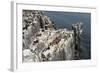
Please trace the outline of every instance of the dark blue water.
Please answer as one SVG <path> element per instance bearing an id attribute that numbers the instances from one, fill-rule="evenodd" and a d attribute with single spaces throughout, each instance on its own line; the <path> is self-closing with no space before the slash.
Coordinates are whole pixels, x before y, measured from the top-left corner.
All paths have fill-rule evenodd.
<path id="1" fill-rule="evenodd" d="M 46 16 L 47 14 L 48 18 L 49 16 L 51 20 L 55 22 L 53 23 L 55 23 L 57 28 L 66 28 L 71 29 L 71 27 L 73 23 L 82 22 L 83 24 L 83 32 L 81 36 L 81 59 L 90 59 L 91 57 L 91 14 L 90 13 L 86 13 L 72 12 L 62 12 L 50 11 L 46 11 L 44 12 Z"/>

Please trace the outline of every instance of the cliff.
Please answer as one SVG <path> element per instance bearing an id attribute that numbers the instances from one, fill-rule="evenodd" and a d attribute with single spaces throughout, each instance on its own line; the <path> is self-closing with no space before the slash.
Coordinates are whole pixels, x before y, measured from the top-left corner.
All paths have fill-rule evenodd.
<path id="1" fill-rule="evenodd" d="M 80 47 L 79 44 L 80 41 L 81 27 L 80 23 L 74 24 L 73 23 L 72 30 L 67 30 L 66 28 L 62 29 L 56 29 L 55 25 L 50 19 L 48 16 L 44 15 L 44 13 L 40 11 L 32 10 L 23 10 L 23 62 L 31 62 L 29 61 L 34 62 L 32 61 L 36 62 L 49 61 L 53 61 L 70 60 L 79 59 L 79 51 L 78 51 Z"/>

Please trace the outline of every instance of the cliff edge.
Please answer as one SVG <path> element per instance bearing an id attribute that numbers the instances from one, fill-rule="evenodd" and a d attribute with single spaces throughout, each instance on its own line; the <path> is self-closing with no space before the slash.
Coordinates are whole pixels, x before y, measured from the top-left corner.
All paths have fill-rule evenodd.
<path id="1" fill-rule="evenodd" d="M 23 10 L 23 21 L 22 25 L 23 29 L 22 35 L 23 34 L 23 62 L 38 62 L 49 61 L 53 61 L 70 60 L 79 59 L 79 51 L 78 51 L 80 47 L 79 45 L 80 41 L 80 35 L 82 32 L 82 30 L 81 23 L 73 24 L 72 26 L 72 30 L 68 30 L 67 28 L 61 29 L 56 29 L 55 25 L 50 19 L 48 16 L 44 15 L 44 12 L 35 10 Z"/>

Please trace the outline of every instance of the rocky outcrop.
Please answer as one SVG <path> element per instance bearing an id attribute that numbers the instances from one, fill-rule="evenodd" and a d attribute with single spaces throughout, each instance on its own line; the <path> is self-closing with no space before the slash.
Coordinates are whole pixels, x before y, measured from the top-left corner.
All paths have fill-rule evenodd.
<path id="1" fill-rule="evenodd" d="M 53 26 L 54 28 L 54 24 L 50 21 L 49 17 L 46 16 L 42 13 L 44 12 L 33 10 L 23 10 L 23 27 L 22 25 L 23 29 L 23 49 L 29 48 L 29 44 L 30 45 L 32 41 L 31 42 L 32 39 L 31 38 L 35 37 L 35 36 L 40 29 L 43 31 L 48 29 L 52 29 L 50 30 L 54 29 Z"/>
<path id="2" fill-rule="evenodd" d="M 80 53 L 81 49 L 80 51 L 80 46 L 81 40 L 80 42 L 81 38 L 80 37 L 82 36 L 80 36 L 82 33 L 82 23 L 80 22 L 81 23 L 77 23 L 72 25 L 72 29 L 74 33 L 74 40 L 75 48 L 74 46 L 75 52 L 74 59 L 76 60 L 80 59 Z"/>
<path id="3" fill-rule="evenodd" d="M 45 16 L 43 12 L 34 10 L 23 10 L 23 61 L 26 62 L 31 62 L 29 61 L 35 62 L 52 61 L 70 60 L 79 59 L 79 52 L 77 52 L 78 54 L 77 56 L 76 51 L 79 50 L 80 37 L 81 31 L 81 27 L 80 23 L 75 24 L 72 26 L 72 30 L 67 30 L 66 28 L 62 29 L 56 29 L 55 24 L 51 21 L 49 17 Z"/>

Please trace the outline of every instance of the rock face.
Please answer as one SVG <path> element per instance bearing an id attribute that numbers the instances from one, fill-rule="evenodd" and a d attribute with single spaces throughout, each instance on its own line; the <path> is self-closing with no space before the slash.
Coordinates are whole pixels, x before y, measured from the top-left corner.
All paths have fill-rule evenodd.
<path id="1" fill-rule="evenodd" d="M 35 10 L 23 10 L 23 62 L 36 62 L 51 61 L 55 61 L 68 60 L 72 60 L 76 59 L 76 56 L 78 60 L 79 56 L 79 53 L 77 56 L 76 51 L 79 50 L 80 34 L 81 34 L 80 29 L 81 31 L 81 26 L 79 22 L 77 25 L 72 25 L 72 30 L 67 30 L 66 28 L 62 29 L 57 29 L 56 31 L 56 28 L 54 24 L 50 19 L 49 17 L 45 16 L 43 12 Z"/>
<path id="2" fill-rule="evenodd" d="M 74 59 L 78 60 L 79 58 L 80 60 L 80 42 L 81 44 L 80 40 L 80 36 L 82 32 L 82 23 L 77 23 L 72 25 L 72 30 L 74 30 L 74 40 L 75 48 L 74 46 L 75 52 Z"/>
<path id="3" fill-rule="evenodd" d="M 23 40 L 24 38 L 23 43 L 23 49 L 29 48 L 29 44 L 30 45 L 32 41 L 31 40 L 32 37 L 36 37 L 35 36 L 40 29 L 43 31 L 46 29 L 48 28 L 46 27 L 50 27 L 47 29 L 55 29 L 53 28 L 54 24 L 52 24 L 52 23 L 48 17 L 44 15 L 41 11 L 29 10 L 23 10 Z"/>

